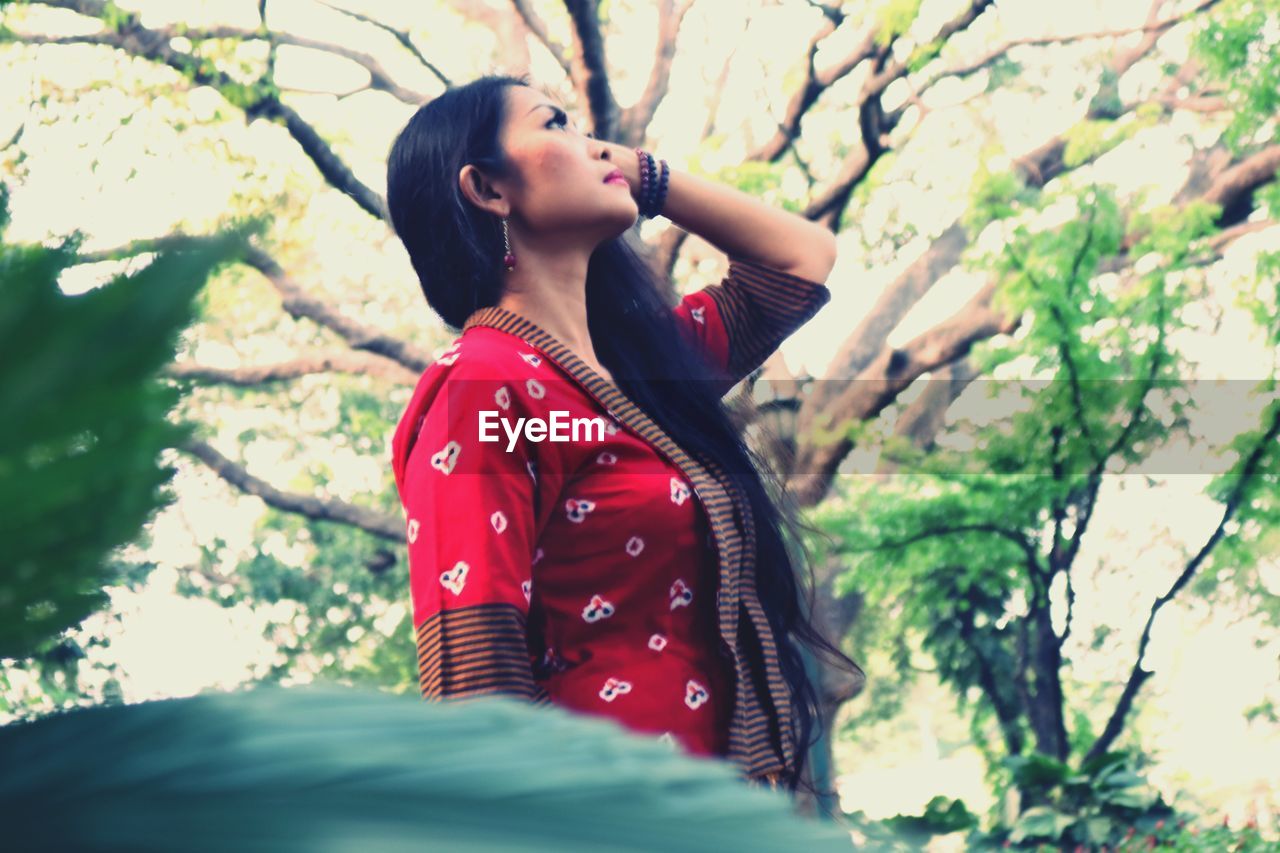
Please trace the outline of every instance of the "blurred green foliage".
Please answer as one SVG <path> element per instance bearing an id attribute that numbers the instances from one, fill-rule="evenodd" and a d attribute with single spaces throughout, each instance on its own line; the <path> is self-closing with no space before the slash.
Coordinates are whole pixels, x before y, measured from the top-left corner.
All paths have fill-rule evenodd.
<path id="1" fill-rule="evenodd" d="M 1076 769 L 1039 755 L 1011 758 L 1005 763 L 1020 784 L 1046 793 L 1053 803 L 1025 809 L 1011 825 L 999 822 L 989 830 L 978 829 L 978 820 L 961 801 L 935 796 L 921 815 L 898 815 L 882 821 L 870 820 L 861 810 L 847 815 L 852 828 L 865 842 L 865 847 L 879 851 L 921 851 L 936 836 L 962 837 L 965 850 L 1098 851 L 1134 853 L 1155 848 L 1201 853 L 1259 853 L 1278 849 L 1274 841 L 1263 838 L 1255 824 L 1232 829 L 1227 822 L 1208 824 L 1191 813 L 1171 807 L 1146 781 L 1140 771 L 1146 762 L 1125 752 L 1109 753 Z"/>
<path id="2" fill-rule="evenodd" d="M 157 464 L 161 450 L 177 446 L 189 436 L 192 428 L 168 420 L 180 392 L 157 377 L 160 370 L 173 359 L 176 335 L 193 319 L 193 297 L 214 269 L 241 252 L 247 231 L 238 229 L 161 253 L 142 269 L 73 297 L 59 290 L 60 274 L 77 263 L 78 233 L 51 247 L 0 244 L 0 409 L 13 415 L 0 420 L 0 540 L 6 544 L 0 571 L 0 657 L 29 657 L 51 638 L 107 604 L 108 554 L 133 540 L 144 521 L 173 498 L 166 487 L 176 469 Z M 0 186 L 0 226 L 8 222 L 8 193 Z"/>
<path id="3" fill-rule="evenodd" d="M 875 14 L 878 25 L 875 38 L 879 45 L 888 46 L 899 36 L 907 32 L 918 16 L 922 0 L 887 0 L 876 8 Z"/>
<path id="4" fill-rule="evenodd" d="M 116 706 L 85 708 L 0 728 L 0 819 L 12 849 L 171 851 L 447 850 L 452 851 L 837 851 L 851 849 L 846 829 L 796 816 L 785 794 L 743 785 L 736 768 L 727 762 L 694 757 L 607 720 L 505 697 L 439 703 L 319 682 L 287 689 L 273 686 Z"/>
<path id="5" fill-rule="evenodd" d="M 1224 85 L 1224 94 L 1231 109 L 1231 119 L 1223 134 L 1224 141 L 1237 153 L 1252 144 L 1280 141 L 1280 124 L 1276 120 L 1280 107 L 1280 21 L 1280 0 L 1225 0 L 1216 6 L 1193 37 L 1192 50 L 1204 63 L 1210 74 Z M 1264 139 L 1257 137 L 1265 127 Z"/>

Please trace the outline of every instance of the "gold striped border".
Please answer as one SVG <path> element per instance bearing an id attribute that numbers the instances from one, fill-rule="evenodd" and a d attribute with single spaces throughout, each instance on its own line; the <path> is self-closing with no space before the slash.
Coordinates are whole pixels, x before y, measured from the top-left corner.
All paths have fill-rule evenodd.
<path id="1" fill-rule="evenodd" d="M 729 347 L 729 372 L 735 383 L 763 363 L 783 341 L 815 315 L 832 297 L 826 285 L 742 258 L 731 258 L 728 272 L 721 283 L 709 285 L 704 289 L 716 304 L 727 332 Z"/>
<path id="2" fill-rule="evenodd" d="M 424 698 L 433 700 L 461 698 L 506 693 L 532 702 L 545 701 L 545 690 L 534 682 L 527 644 L 525 616 L 516 606 L 506 603 L 491 603 L 439 611 L 425 619 L 416 631 L 420 693 Z"/>

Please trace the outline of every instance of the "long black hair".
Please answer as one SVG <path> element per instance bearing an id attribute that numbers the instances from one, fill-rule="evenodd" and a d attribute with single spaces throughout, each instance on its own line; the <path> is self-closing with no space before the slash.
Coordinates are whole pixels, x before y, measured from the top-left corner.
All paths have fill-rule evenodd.
<path id="1" fill-rule="evenodd" d="M 859 672 L 857 665 L 819 634 L 811 623 L 812 583 L 808 605 L 802 609 L 792 549 L 800 542 L 794 531 L 803 526 L 772 469 L 746 444 L 740 426 L 721 398 L 724 389 L 692 342 L 685 339 L 660 289 L 658 275 L 636 247 L 632 230 L 599 244 L 589 260 L 586 284 L 588 326 L 597 355 L 622 391 L 690 455 L 712 463 L 729 475 L 749 500 L 756 534 L 755 572 L 758 595 L 777 643 L 780 667 L 790 690 L 797 761 L 784 782 L 793 794 L 799 786 L 815 794 L 801 779 L 818 712 L 816 691 L 806 672 L 797 642 Z M 387 205 L 392 225 L 407 250 L 429 306 L 456 332 L 476 309 L 497 304 L 503 291 L 503 242 L 499 218 L 468 202 L 456 180 L 462 166 L 468 162 L 496 177 L 510 175 L 510 165 L 499 143 L 507 112 L 506 87 L 530 84 L 524 76 L 488 75 L 448 90 L 419 108 L 394 141 L 387 162 Z"/>

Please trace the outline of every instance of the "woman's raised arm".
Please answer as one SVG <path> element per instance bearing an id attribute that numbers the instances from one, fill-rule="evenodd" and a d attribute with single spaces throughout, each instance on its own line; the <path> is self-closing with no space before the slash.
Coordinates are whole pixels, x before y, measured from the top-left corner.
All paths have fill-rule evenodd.
<path id="1" fill-rule="evenodd" d="M 830 230 L 799 215 L 765 202 L 734 187 L 669 167 L 668 188 L 662 215 L 678 226 L 706 240 L 730 257 L 743 258 L 773 269 L 815 282 L 825 282 L 836 260 L 836 241 Z M 634 149 L 608 142 L 610 159 L 625 175 L 635 196 L 640 185 L 639 160 Z"/>

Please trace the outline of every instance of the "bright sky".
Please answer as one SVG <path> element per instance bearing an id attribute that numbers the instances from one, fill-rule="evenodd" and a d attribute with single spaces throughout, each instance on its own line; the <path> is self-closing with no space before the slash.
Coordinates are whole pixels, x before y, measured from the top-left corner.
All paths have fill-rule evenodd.
<path id="1" fill-rule="evenodd" d="M 11 238 L 36 241 L 77 226 L 90 235 L 89 250 L 186 227 L 199 231 L 230 207 L 237 188 L 313 195 L 298 233 L 315 235 L 298 267 L 303 279 L 372 323 L 433 343 L 441 338 L 400 248 L 387 231 L 325 185 L 282 129 L 263 123 L 195 126 L 179 137 L 170 128 L 184 108 L 180 93 L 138 113 L 102 147 L 96 171 L 81 148 L 138 108 L 135 95 L 166 76 L 139 60 L 111 86 L 84 92 L 61 110 L 103 129 L 68 132 L 67 124 L 26 126 L 29 180 L 13 193 Z M 272 645 L 260 637 L 264 614 L 230 611 L 172 594 L 179 569 L 199 559 L 195 545 L 221 535 L 242 556 L 262 546 L 289 553 L 285 543 L 255 543 L 252 527 L 263 506 L 256 499 L 240 497 L 205 469 L 184 463 L 175 484 L 181 502 L 156 519 L 151 557 L 161 564 L 144 593 L 113 595 L 124 622 L 116 626 L 110 654 L 127 669 L 126 697 L 135 701 L 234 686 L 272 658 Z M 962 209 L 981 144 L 989 135 L 959 103 L 985 82 L 939 86 L 926 98 L 933 110 L 865 209 L 850 209 L 827 308 L 781 348 L 790 367 L 824 377 L 835 349 L 884 289 Z M 1146 688 L 1161 696 L 1147 722 L 1148 741 L 1166 747 L 1161 778 L 1225 794 L 1263 779 L 1262 767 L 1280 768 L 1280 744 L 1245 726 L 1241 714 L 1275 678 L 1276 647 L 1254 648 L 1257 626 L 1175 608 L 1162 612 L 1146 662 L 1159 674 Z M 772 129 L 764 98 L 779 111 L 795 75 L 790 65 L 818 21 L 818 12 L 795 0 L 762 10 L 760 0 L 700 0 L 685 20 L 670 93 L 652 123 L 651 147 L 675 168 L 687 168 L 703 121 L 700 102 L 730 50 L 738 50 L 717 126 L 730 130 L 746 122 L 757 142 Z M 1205 476 L 1179 476 L 1148 487 L 1132 477 L 1108 484 L 1104 513 L 1085 545 L 1082 561 L 1134 567 L 1079 593 L 1105 622 L 1148 607 L 1153 578 L 1171 578 L 1185 551 L 1202 541 L 1215 515 L 1199 495 Z M 340 59 L 282 47 L 277 67 L 280 85 L 312 91 L 287 97 L 333 141 L 365 183 L 381 189 L 386 148 L 413 109 L 377 92 L 334 98 L 364 83 L 365 72 Z M 1042 95 L 1002 93 L 994 99 L 994 126 L 1016 155 L 1078 119 L 1073 69 L 1091 60 L 1097 42 L 1029 51 L 1027 73 L 1047 89 Z M 1278 239 L 1275 229 L 1237 241 L 1211 277 L 1223 311 L 1220 328 L 1189 336 L 1183 343 L 1201 378 L 1250 378 L 1275 370 L 1276 361 L 1232 302 L 1233 287 L 1259 248 Z M 875 744 L 857 744 L 857 769 L 842 780 L 847 805 L 883 815 L 922 807 L 921 768 L 975 800 L 980 778 L 972 750 L 941 760 L 929 754 L 892 766 L 872 760 Z M 999 38 L 1136 26 L 1143 22 L 1150 0 L 1100 0 L 1054 5 L 1052 16 L 1040 0 L 1002 0 L 998 31 L 954 38 L 954 48 L 970 56 Z M 1131 193 L 1144 186 L 1161 201 L 1173 194 L 1190 150 L 1184 133 L 1204 142 L 1207 130 L 1192 116 L 1150 130 L 1100 160 L 1090 173 Z M 27 103 L 36 93 L 85 87 L 104 73 L 100 51 L 88 46 L 35 52 L 5 48 L 6 83 L 0 94 L 0 139 L 28 118 Z M 271 26 L 376 52 L 401 82 L 431 96 L 439 90 L 434 78 L 344 17 L 304 0 L 271 0 Z M 608 41 L 616 95 L 625 107 L 639 95 L 653 50 L 654 5 L 613 1 L 619 33 Z M 125 1 L 152 26 L 175 21 L 255 27 L 257 2 Z M 465 79 L 490 37 L 452 15 L 440 15 L 419 45 L 452 76 Z M 958 271 L 943 278 L 892 334 L 890 344 L 903 343 L 958 309 L 983 282 L 982 276 Z M 384 456 L 335 447 L 324 450 L 335 469 L 334 492 L 355 501 L 382 485 Z M 204 343 L 195 360 L 228 365 L 289 355 L 288 341 Z M 244 459 L 255 474 L 283 485 L 301 468 L 279 464 L 282 448 L 261 442 Z M 876 241 L 909 222 L 922 235 L 885 261 L 865 256 L 859 231 Z M 850 117 L 818 111 L 805 120 L 806 138 L 820 140 L 846 133 Z M 271 415 L 224 412 L 215 446 L 234 447 L 237 432 Z M 398 26 L 417 13 L 412 5 L 386 1 L 348 4 Z M 72 13 L 33 11 L 23 29 L 70 32 L 78 25 Z M 219 108 L 220 96 L 205 87 L 188 93 L 185 104 L 205 121 Z M 955 13 L 956 0 L 924 0 L 920 32 Z M 1121 81 L 1124 97 L 1153 81 L 1159 64 L 1143 63 Z M 747 143 L 740 138 L 702 159 L 707 168 L 738 162 Z M 66 278 L 68 293 L 94 286 L 112 271 L 107 267 Z M 532 46 L 535 78 L 555 82 L 560 76 L 542 49 Z M 1161 42 L 1174 62 L 1185 52 L 1185 27 Z M 839 54 L 847 39 L 818 54 L 819 68 Z M 816 144 L 803 148 L 817 171 L 826 169 Z M 567 42 L 567 22 L 548 14 L 553 29 Z M 740 27 L 744 5 L 756 10 L 745 32 Z M 1128 662 L 1131 637 L 1111 656 Z M 254 159 L 229 165 L 226 152 Z M 709 282 L 690 278 L 686 290 Z"/>

